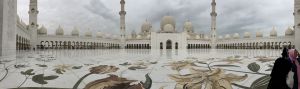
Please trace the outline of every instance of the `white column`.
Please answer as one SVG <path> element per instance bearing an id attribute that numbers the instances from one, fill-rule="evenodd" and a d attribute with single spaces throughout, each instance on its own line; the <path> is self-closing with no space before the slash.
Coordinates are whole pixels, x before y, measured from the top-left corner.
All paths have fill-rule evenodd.
<path id="1" fill-rule="evenodd" d="M 4 56 L 15 55 L 16 51 L 16 32 L 17 26 L 16 28 L 17 16 L 17 0 L 0 0 L 0 56 Z"/>
<path id="2" fill-rule="evenodd" d="M 300 0 L 295 0 L 294 5 L 295 3 L 294 12 L 294 17 L 295 15 L 294 19 L 295 23 L 294 21 L 295 29 L 295 35 L 294 33 L 295 37 L 295 45 L 296 49 L 300 50 Z"/>

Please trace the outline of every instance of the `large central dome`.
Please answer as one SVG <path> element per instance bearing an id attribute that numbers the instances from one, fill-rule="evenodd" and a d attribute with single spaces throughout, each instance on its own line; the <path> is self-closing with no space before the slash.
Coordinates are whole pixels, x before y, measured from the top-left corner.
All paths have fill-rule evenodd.
<path id="1" fill-rule="evenodd" d="M 165 28 L 164 30 L 165 25 L 169 25 L 168 24 L 172 25 L 174 29 L 172 29 L 175 33 L 175 28 L 176 24 L 174 18 L 171 16 L 164 16 L 162 19 L 161 24 L 160 28 L 161 26 L 161 31 L 164 32 L 165 32 Z M 168 30 L 170 30 L 169 28 Z"/>
<path id="2" fill-rule="evenodd" d="M 152 26 L 150 22 L 149 23 L 147 19 L 142 25 L 141 29 L 143 33 L 144 31 L 146 33 L 150 32 L 151 28 L 152 28 Z"/>
<path id="3" fill-rule="evenodd" d="M 184 24 L 184 31 L 189 33 L 193 33 L 193 28 L 192 21 L 191 23 L 188 19 Z"/>

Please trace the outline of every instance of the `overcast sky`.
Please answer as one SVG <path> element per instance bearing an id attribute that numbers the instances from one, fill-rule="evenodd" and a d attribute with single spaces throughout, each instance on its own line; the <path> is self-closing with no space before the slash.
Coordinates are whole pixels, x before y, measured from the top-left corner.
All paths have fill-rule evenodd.
<path id="1" fill-rule="evenodd" d="M 48 30 L 48 34 L 54 34 L 60 24 L 65 30 L 65 34 L 69 35 L 74 26 L 80 28 L 80 33 L 85 33 L 89 27 L 94 32 L 100 31 L 108 33 L 119 34 L 119 22 L 120 0 L 38 0 L 38 7 L 40 12 L 38 16 L 38 23 L 45 26 Z M 221 35 L 237 33 L 243 34 L 246 30 L 250 32 L 254 35 L 256 31 L 261 31 L 265 33 L 265 36 L 269 36 L 269 33 L 273 26 L 275 26 L 279 35 L 283 35 L 288 26 L 293 26 L 293 0 L 216 0 L 217 4 L 217 33 Z M 125 7 L 127 12 L 126 17 L 126 29 L 127 33 L 131 33 L 133 29 L 137 32 L 140 32 L 141 25 L 147 18 L 153 25 L 154 30 L 159 30 L 161 18 L 166 15 L 174 16 L 176 23 L 176 30 L 182 31 L 182 27 L 185 21 L 189 19 L 193 23 L 194 29 L 196 32 L 209 34 L 210 28 L 210 24 L 211 0 L 126 0 L 126 4 Z M 24 22 L 28 23 L 28 16 L 29 0 L 18 0 L 18 14 Z"/>

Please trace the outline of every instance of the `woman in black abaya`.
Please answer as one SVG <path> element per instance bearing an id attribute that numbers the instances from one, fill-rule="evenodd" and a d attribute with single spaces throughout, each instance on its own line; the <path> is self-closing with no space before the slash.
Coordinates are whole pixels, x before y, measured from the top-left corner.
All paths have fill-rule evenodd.
<path id="1" fill-rule="evenodd" d="M 270 76 L 271 76 L 271 78 L 269 82 L 268 89 L 292 89 L 290 88 L 289 88 L 286 82 L 288 73 L 289 73 L 292 68 L 292 64 L 290 60 L 289 61 L 288 53 L 288 49 L 286 48 L 284 48 L 281 55 L 283 56 L 279 58 L 275 61 L 273 69 Z"/>

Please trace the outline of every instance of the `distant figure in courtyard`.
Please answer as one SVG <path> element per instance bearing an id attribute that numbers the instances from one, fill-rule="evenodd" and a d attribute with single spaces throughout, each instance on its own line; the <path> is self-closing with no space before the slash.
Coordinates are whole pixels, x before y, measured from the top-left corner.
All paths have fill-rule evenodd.
<path id="1" fill-rule="evenodd" d="M 293 89 L 289 87 L 287 83 L 287 76 L 288 74 L 292 68 L 292 63 L 289 58 L 288 51 L 288 49 L 286 48 L 284 48 L 281 55 L 283 56 L 279 58 L 275 61 L 273 69 L 270 76 L 271 76 L 271 78 L 269 82 L 268 89 Z"/>

